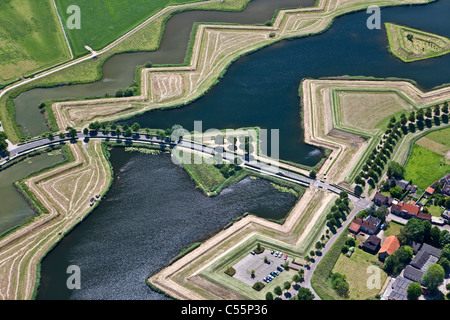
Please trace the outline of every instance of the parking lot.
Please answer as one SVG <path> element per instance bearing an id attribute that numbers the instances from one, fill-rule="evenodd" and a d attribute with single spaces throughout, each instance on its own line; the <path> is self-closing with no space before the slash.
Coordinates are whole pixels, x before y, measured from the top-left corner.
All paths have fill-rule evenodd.
<path id="1" fill-rule="evenodd" d="M 286 261 L 284 253 L 278 257 L 275 256 L 276 249 L 274 253 L 275 254 L 271 254 L 272 249 L 265 249 L 263 253 L 252 255 L 249 250 L 247 257 L 246 256 L 236 264 L 232 267 L 236 270 L 234 277 L 247 284 L 252 287 L 254 283 L 258 281 L 265 284 L 264 279 L 272 272 L 278 271 L 277 267 L 284 264 L 287 260 L 290 264 L 292 262 L 292 258 L 288 257 Z M 253 279 L 251 276 L 251 271 L 255 269 L 255 276 Z M 264 262 L 264 257 L 266 256 L 269 263 Z"/>

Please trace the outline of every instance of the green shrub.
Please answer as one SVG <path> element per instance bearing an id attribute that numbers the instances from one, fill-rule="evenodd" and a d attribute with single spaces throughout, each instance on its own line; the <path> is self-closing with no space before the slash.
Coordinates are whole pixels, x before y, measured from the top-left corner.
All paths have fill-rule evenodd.
<path id="1" fill-rule="evenodd" d="M 257 291 L 259 291 L 264 288 L 264 284 L 262 284 L 262 283 L 258 281 L 258 282 L 255 283 L 252 288 Z"/>
<path id="2" fill-rule="evenodd" d="M 230 276 L 235 276 L 233 275 L 237 272 L 236 271 L 234 268 L 230 267 L 225 271 L 225 275 L 226 274 Z"/>

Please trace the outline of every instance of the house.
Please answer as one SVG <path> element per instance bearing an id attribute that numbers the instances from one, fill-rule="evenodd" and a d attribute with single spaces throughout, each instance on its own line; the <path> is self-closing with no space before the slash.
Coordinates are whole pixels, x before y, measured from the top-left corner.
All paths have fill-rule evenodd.
<path id="1" fill-rule="evenodd" d="M 354 233 L 356 234 L 360 232 L 362 232 L 366 233 L 370 235 L 376 234 L 379 230 L 382 221 L 377 218 L 370 216 L 364 219 L 359 218 L 355 218 L 350 226 L 349 230 Z"/>
<path id="2" fill-rule="evenodd" d="M 441 255 L 441 250 L 438 249 L 432 246 L 427 244 L 423 244 L 421 249 L 420 250 L 411 262 L 410 265 L 418 269 L 426 269 L 430 265 L 438 262 Z"/>
<path id="3" fill-rule="evenodd" d="M 374 254 L 376 254 L 378 251 L 380 247 L 381 239 L 376 236 L 372 235 L 364 242 L 364 243 L 362 247 L 364 251 Z"/>
<path id="4" fill-rule="evenodd" d="M 393 198 L 392 197 L 388 197 L 378 192 L 377 192 L 375 196 L 373 202 L 374 200 L 375 205 L 380 206 L 384 206 L 382 205 L 389 207 L 392 205 Z"/>
<path id="5" fill-rule="evenodd" d="M 409 186 L 409 182 L 405 180 L 395 180 L 396 187 L 397 186 L 398 186 L 404 191 L 406 191 L 408 186 Z"/>
<path id="6" fill-rule="evenodd" d="M 383 262 L 384 262 L 387 257 L 391 255 L 396 251 L 397 251 L 400 246 L 400 242 L 396 236 L 388 236 L 379 251 L 378 254 L 378 259 Z"/>
<path id="7" fill-rule="evenodd" d="M 424 273 L 425 273 L 429 266 L 438 262 L 441 255 L 441 250 L 427 244 L 423 244 L 419 252 L 415 256 L 411 262 L 404 270 L 404 277 L 413 281 L 418 282 L 422 284 L 422 278 Z"/>
<path id="8" fill-rule="evenodd" d="M 431 187 L 427 187 L 425 191 L 426 194 L 432 195 L 435 191 L 435 189 Z"/>
<path id="9" fill-rule="evenodd" d="M 448 174 L 438 181 L 434 182 L 430 187 L 436 189 L 439 185 L 441 188 L 441 194 L 448 196 L 450 196 L 450 174 Z"/>
<path id="10" fill-rule="evenodd" d="M 427 220 L 431 222 L 432 222 L 432 215 L 425 213 L 421 211 L 420 211 L 417 216 L 418 219 L 423 220 Z"/>
<path id="11" fill-rule="evenodd" d="M 417 186 L 415 185 L 407 185 L 409 186 L 405 189 L 411 193 L 415 193 L 417 190 Z"/>
<path id="12" fill-rule="evenodd" d="M 352 233 L 357 234 L 360 232 L 361 225 L 353 221 L 350 225 L 348 230 Z"/>
<path id="13" fill-rule="evenodd" d="M 421 207 L 418 206 L 414 204 L 410 204 L 402 202 L 400 202 L 391 206 L 391 213 L 402 217 L 407 219 L 412 218 L 418 218 L 418 219 L 431 221 L 431 215 L 428 214 L 421 211 Z"/>
<path id="14" fill-rule="evenodd" d="M 416 217 L 420 211 L 420 207 L 416 205 L 408 204 L 403 202 L 399 202 L 391 207 L 391 213 L 406 218 Z"/>

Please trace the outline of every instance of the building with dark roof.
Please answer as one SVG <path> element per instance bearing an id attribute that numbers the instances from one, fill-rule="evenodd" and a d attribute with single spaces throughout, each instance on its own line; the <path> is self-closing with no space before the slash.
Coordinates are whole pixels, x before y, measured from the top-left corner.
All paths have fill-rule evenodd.
<path id="1" fill-rule="evenodd" d="M 415 256 L 409 265 L 405 268 L 404 273 L 404 277 L 414 281 L 422 283 L 422 279 L 423 275 L 430 265 L 434 264 L 438 262 L 441 255 L 441 250 L 427 244 L 423 244 L 420 250 Z"/>
<path id="2" fill-rule="evenodd" d="M 374 254 L 376 254 L 378 251 L 380 247 L 381 239 L 376 236 L 372 235 L 364 242 L 364 243 L 362 247 L 364 251 Z"/>
<path id="3" fill-rule="evenodd" d="M 381 220 L 372 216 L 370 216 L 364 219 L 362 219 L 357 217 L 355 218 L 350 226 L 349 230 L 352 232 L 357 234 L 359 232 L 364 232 L 370 235 L 376 234 L 378 232 L 381 225 Z"/>
<path id="4" fill-rule="evenodd" d="M 388 300 L 408 300 L 407 295 L 407 290 L 408 286 L 414 281 L 412 281 L 401 276 L 398 276 L 394 281 L 391 286 L 392 291 L 390 293 L 388 297 Z"/>
<path id="5" fill-rule="evenodd" d="M 410 245 L 413 250 L 413 254 L 416 255 L 418 253 L 422 246 L 422 243 L 415 241 L 413 241 Z"/>
<path id="6" fill-rule="evenodd" d="M 375 196 L 373 202 L 374 200 L 375 205 L 379 206 L 383 206 L 383 205 L 388 207 L 392 205 L 393 198 L 391 197 L 389 197 L 378 192 L 377 192 Z"/>
<path id="7" fill-rule="evenodd" d="M 422 283 L 422 279 L 424 272 L 424 271 L 415 268 L 410 265 L 407 265 L 404 270 L 403 272 L 403 276 L 408 279 L 412 281 Z"/>

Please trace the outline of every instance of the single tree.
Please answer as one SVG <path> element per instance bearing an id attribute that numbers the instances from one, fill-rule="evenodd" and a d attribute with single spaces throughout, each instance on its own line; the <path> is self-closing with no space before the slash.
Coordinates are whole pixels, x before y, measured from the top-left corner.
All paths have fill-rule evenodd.
<path id="1" fill-rule="evenodd" d="M 419 282 L 413 282 L 411 283 L 410 283 L 407 289 L 407 294 L 408 300 L 418 300 L 418 299 L 422 293 L 422 288 Z"/>
<path id="2" fill-rule="evenodd" d="M 283 284 L 285 290 L 288 291 L 291 287 L 291 283 L 288 281 L 284 282 L 284 286 Z"/>
<path id="3" fill-rule="evenodd" d="M 300 288 L 297 295 L 299 301 L 300 300 L 313 300 L 314 298 L 314 294 L 307 288 L 301 287 L 303 288 Z"/>
<path id="4" fill-rule="evenodd" d="M 278 296 L 282 295 L 282 290 L 280 286 L 276 286 L 274 289 L 274 293 Z"/>
<path id="5" fill-rule="evenodd" d="M 422 282 L 427 288 L 429 290 L 433 293 L 436 292 L 437 288 L 442 284 L 445 277 L 445 272 L 441 265 L 437 264 L 431 264 L 425 272 L 422 278 Z"/>

